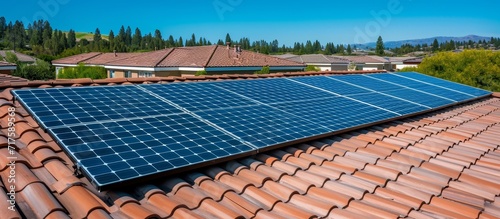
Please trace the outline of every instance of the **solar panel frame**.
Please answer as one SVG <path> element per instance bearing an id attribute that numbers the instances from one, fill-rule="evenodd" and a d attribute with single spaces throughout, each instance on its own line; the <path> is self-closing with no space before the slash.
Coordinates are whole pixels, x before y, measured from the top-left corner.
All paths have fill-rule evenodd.
<path id="1" fill-rule="evenodd" d="M 485 95 L 477 96 L 472 95 L 470 99 L 457 101 L 431 93 L 429 82 L 418 80 L 413 85 L 420 84 L 424 91 L 378 78 L 374 79 L 364 75 L 348 75 L 346 76 L 327 76 L 266 79 L 149 85 L 115 86 L 102 87 L 111 98 L 104 95 L 88 95 L 86 101 L 75 103 L 73 98 L 80 98 L 82 94 L 61 94 L 64 89 L 73 91 L 81 88 L 64 88 L 20 90 L 12 90 L 13 94 L 21 103 L 63 148 L 98 189 L 127 184 L 144 177 L 151 178 L 173 174 L 185 170 L 199 167 L 208 162 L 218 162 L 248 155 L 267 150 L 318 138 L 425 112 L 484 97 L 491 93 L 481 91 L 476 93 Z M 183 157 L 203 152 L 198 146 L 198 151 L 184 150 L 190 147 L 191 139 L 212 139 L 196 144 L 201 145 L 216 141 L 212 133 L 221 133 L 225 140 L 244 149 L 239 151 L 228 147 L 214 155 L 192 160 L 186 164 L 182 159 L 172 159 L 173 165 L 166 165 L 168 158 L 158 155 L 165 151 L 165 145 L 171 145 L 178 153 L 171 156 Z M 171 121 L 169 127 L 176 130 L 162 130 L 162 123 L 157 118 L 175 117 L 182 121 L 184 116 L 212 128 L 208 133 L 199 125 L 184 127 Z M 128 90 L 128 99 L 143 98 L 146 102 L 140 102 L 140 106 L 148 110 L 130 111 L 130 107 L 137 109 L 135 101 L 124 101 L 108 90 Z M 46 112 L 49 105 L 52 108 L 58 104 L 71 107 L 62 109 L 56 108 L 44 121 L 62 120 L 73 122 L 65 124 L 45 124 L 39 116 L 40 112 Z M 123 111 L 107 109 L 103 100 L 117 103 L 113 106 L 127 106 Z M 105 116 L 109 119 L 95 121 L 82 119 L 94 116 Z M 94 110 L 99 107 L 106 108 L 105 112 L 123 112 L 109 115 L 97 113 L 104 110 Z M 168 110 L 163 111 L 152 108 L 156 103 Z M 152 165 L 155 161 L 160 166 L 176 168 L 159 169 Z M 389 107 L 383 100 L 398 103 L 393 107 Z M 441 81 L 436 90 L 447 90 L 440 87 L 447 84 Z M 386 88 L 373 83 L 389 84 Z M 101 130 L 98 135 L 90 130 Z M 421 76 L 409 74 L 416 79 Z M 184 148 L 177 146 L 182 141 Z M 461 84 L 454 86 L 465 89 Z M 100 170 L 99 165 L 108 167 Z M 402 106 L 412 106 L 407 110 Z M 106 127 L 113 127 L 112 132 Z M 131 90 L 136 92 L 130 95 Z"/>

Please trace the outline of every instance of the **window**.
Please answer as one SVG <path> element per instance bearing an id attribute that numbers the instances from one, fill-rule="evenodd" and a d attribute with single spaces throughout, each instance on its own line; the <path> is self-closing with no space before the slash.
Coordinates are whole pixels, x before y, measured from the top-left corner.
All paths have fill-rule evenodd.
<path id="1" fill-rule="evenodd" d="M 152 77 L 152 72 L 140 72 L 139 75 L 140 78 L 145 77 Z"/>
<path id="2" fill-rule="evenodd" d="M 124 77 L 127 78 L 131 78 L 131 71 L 125 71 L 125 73 Z"/>
<path id="3" fill-rule="evenodd" d="M 114 78 L 115 71 L 113 70 L 109 70 L 109 78 Z"/>

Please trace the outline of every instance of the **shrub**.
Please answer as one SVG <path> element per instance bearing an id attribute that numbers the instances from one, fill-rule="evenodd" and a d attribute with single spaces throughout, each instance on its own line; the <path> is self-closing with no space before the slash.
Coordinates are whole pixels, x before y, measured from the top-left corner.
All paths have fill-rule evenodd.
<path id="1" fill-rule="evenodd" d="M 15 76 L 21 77 L 30 80 L 47 80 L 54 79 L 55 77 L 55 71 L 54 69 L 49 63 L 42 60 L 36 60 L 36 62 L 35 63 L 30 65 L 19 63 L 17 69 L 13 74 Z"/>
<path id="2" fill-rule="evenodd" d="M 85 66 L 84 64 L 80 64 L 76 67 L 73 67 L 65 68 L 58 74 L 58 78 L 63 79 L 70 79 L 85 78 L 98 79 L 102 79 L 107 78 L 107 72 L 105 68 L 104 67 L 92 66 Z"/>
<path id="3" fill-rule="evenodd" d="M 196 72 L 195 76 L 207 75 L 207 71 L 205 70 L 200 70 Z"/>
<path id="4" fill-rule="evenodd" d="M 305 71 L 315 71 L 316 72 L 320 70 L 321 69 L 313 65 L 307 65 L 305 69 Z"/>
<path id="5" fill-rule="evenodd" d="M 269 74 L 270 72 L 270 67 L 268 66 L 263 66 L 261 70 L 254 72 L 256 74 Z"/>
<path id="6" fill-rule="evenodd" d="M 484 89 L 494 91 L 500 91 L 500 53 L 491 51 L 481 50 L 466 50 L 460 53 L 448 52 L 441 52 L 434 55 L 434 56 L 425 58 L 416 70 L 419 72 L 433 76 Z"/>

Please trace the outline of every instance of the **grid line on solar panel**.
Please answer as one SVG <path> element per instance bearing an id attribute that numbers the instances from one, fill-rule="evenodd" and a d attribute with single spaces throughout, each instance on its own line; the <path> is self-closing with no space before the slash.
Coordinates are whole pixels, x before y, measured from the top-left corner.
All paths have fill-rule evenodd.
<path id="1" fill-rule="evenodd" d="M 85 125 L 51 129 L 50 131 L 78 162 L 92 179 L 99 185 L 104 185 L 141 176 L 154 174 L 169 169 L 174 169 L 236 154 L 253 151 L 255 149 L 244 144 L 209 125 L 187 114 L 177 114 L 179 115 L 162 116 L 128 120 L 130 121 L 106 122 L 101 124 Z"/>
<path id="2" fill-rule="evenodd" d="M 320 125 L 311 122 L 303 118 L 287 113 L 286 115 L 281 111 L 265 105 L 259 105 L 255 106 L 236 109 L 212 110 L 202 111 L 197 114 L 203 118 L 230 132 L 239 137 L 244 141 L 249 142 L 259 148 L 278 144 L 300 139 L 314 136 L 330 132 L 331 130 Z"/>
<path id="3" fill-rule="evenodd" d="M 359 94 L 367 93 L 371 93 L 373 91 L 368 90 L 367 88 L 363 88 L 355 86 L 340 81 L 332 80 L 324 80 L 329 77 L 323 76 L 312 77 L 308 76 L 309 77 L 304 77 L 290 78 L 291 80 L 296 81 L 297 81 L 330 91 L 340 95 Z M 340 76 L 335 76 L 338 77 Z"/>
<path id="4" fill-rule="evenodd" d="M 299 102 L 295 102 L 294 104 L 282 103 L 272 104 L 272 106 L 279 109 L 290 113 L 296 116 L 328 128 L 330 132 L 338 131 L 340 130 L 357 126 L 364 124 L 387 119 L 396 116 L 396 114 L 388 112 L 354 100 L 339 96 L 324 100 L 320 104 L 313 100 L 306 100 Z"/>
<path id="5" fill-rule="evenodd" d="M 363 75 L 364 77 L 369 78 L 380 81 L 382 82 L 400 86 L 403 90 L 404 89 L 415 91 L 418 93 L 420 93 L 432 96 L 446 100 L 452 102 L 458 102 L 454 100 L 449 98 L 440 96 L 435 94 L 420 90 L 417 88 L 410 87 L 408 86 L 402 85 L 392 82 L 377 78 L 368 76 L 367 75 Z M 381 91 L 384 93 L 394 93 L 395 90 L 391 90 L 389 91 L 385 91 L 387 92 Z"/>
<path id="6" fill-rule="evenodd" d="M 396 115 L 400 116 L 402 115 L 398 113 L 381 107 L 365 102 L 358 100 L 355 99 L 348 96 L 340 95 L 331 91 L 330 91 L 307 84 L 302 82 L 296 81 L 290 80 L 292 79 L 286 79 L 296 83 L 304 85 L 318 90 L 324 91 L 324 92 L 332 94 L 336 96 L 340 96 L 363 104 L 383 110 Z"/>
<path id="7" fill-rule="evenodd" d="M 423 82 L 399 76 L 395 74 L 377 74 L 375 75 L 366 76 L 372 78 L 377 78 L 386 81 L 391 81 L 392 83 L 396 83 L 405 86 L 409 87 L 425 92 L 434 94 L 438 96 L 448 98 L 455 101 L 459 101 L 469 99 L 475 96 L 468 94 L 441 86 L 432 85 L 428 83 Z"/>
<path id="8" fill-rule="evenodd" d="M 430 109 L 428 106 L 421 104 L 408 100 L 394 96 L 384 93 L 372 89 L 366 88 L 364 88 L 358 85 L 354 84 L 348 82 L 335 79 L 333 76 L 329 76 L 331 77 L 327 77 L 327 79 L 338 81 L 338 82 L 343 83 L 356 87 L 362 88 L 372 92 L 372 93 L 369 93 L 366 95 L 373 95 L 373 93 L 376 93 L 380 94 L 381 95 L 386 96 L 387 100 L 394 99 L 398 99 L 394 101 L 400 102 L 403 101 L 410 103 L 412 105 L 406 105 L 413 107 L 413 105 L 416 105 Z M 371 102 L 371 101 L 367 103 L 370 103 L 378 106 L 382 106 L 376 104 L 380 102 Z M 358 93 L 360 94 L 345 95 L 348 96 L 356 95 L 358 96 L 362 95 L 362 93 Z M 359 100 L 361 100 L 358 98 L 354 98 Z"/>
<path id="9" fill-rule="evenodd" d="M 332 97 L 332 93 L 325 92 L 305 86 L 299 86 L 295 83 L 286 79 L 278 78 L 273 79 L 266 79 L 248 80 L 234 81 L 231 83 L 217 83 L 217 87 L 245 96 L 264 104 L 293 101 L 303 99 Z"/>
<path id="10" fill-rule="evenodd" d="M 182 112 L 174 107 L 155 98 L 151 98 L 150 95 L 141 91 L 136 86 L 111 86 L 106 88 L 96 87 L 67 88 L 51 89 L 41 89 L 19 90 L 14 91 L 15 95 L 22 99 L 27 108 L 35 114 L 45 128 L 75 125 L 85 123 L 98 122 L 139 117 L 181 113 Z"/>
<path id="11" fill-rule="evenodd" d="M 255 105 L 255 103 L 245 99 L 241 99 L 239 96 L 232 94 L 220 89 L 212 83 L 208 82 L 202 83 L 177 84 L 159 85 L 138 85 L 148 91 L 158 95 L 163 98 L 167 99 L 178 106 L 191 112 L 210 109 L 219 109 Z"/>
<path id="12" fill-rule="evenodd" d="M 405 72 L 401 73 L 395 73 L 394 75 L 410 79 L 419 80 L 417 81 L 428 83 L 435 85 L 441 85 L 446 86 L 446 88 L 454 90 L 460 92 L 472 95 L 476 97 L 484 96 L 490 94 L 491 92 L 485 90 L 454 82 L 445 80 L 438 78 L 418 73 L 412 72 Z"/>

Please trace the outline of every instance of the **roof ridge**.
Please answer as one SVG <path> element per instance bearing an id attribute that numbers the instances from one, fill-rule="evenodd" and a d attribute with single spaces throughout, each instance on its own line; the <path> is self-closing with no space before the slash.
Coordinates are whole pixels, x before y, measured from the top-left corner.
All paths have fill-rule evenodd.
<path id="1" fill-rule="evenodd" d="M 219 45 L 215 45 L 213 50 L 212 51 L 210 56 L 206 62 L 203 66 L 205 68 L 206 68 L 212 59 L 217 49 L 218 47 L 219 49 Z"/>
<path id="2" fill-rule="evenodd" d="M 78 63 L 77 64 L 87 61 L 90 59 L 94 58 L 105 53 L 100 52 L 97 52 L 97 54 L 95 55 L 82 60 Z"/>
<path id="3" fill-rule="evenodd" d="M 177 47 L 170 48 L 170 52 L 169 50 L 160 60 L 159 58 L 159 61 L 154 64 L 154 67 L 156 67 L 172 53 Z"/>

